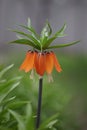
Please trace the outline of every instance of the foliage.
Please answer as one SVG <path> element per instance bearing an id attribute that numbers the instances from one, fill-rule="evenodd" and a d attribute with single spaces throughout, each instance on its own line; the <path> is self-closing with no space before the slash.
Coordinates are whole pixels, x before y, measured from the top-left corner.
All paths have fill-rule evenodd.
<path id="1" fill-rule="evenodd" d="M 17 33 L 18 34 L 17 37 L 18 39 L 14 41 L 13 41 L 9 43 L 14 43 L 28 45 L 32 47 L 34 48 L 32 49 L 36 49 L 42 51 L 47 49 L 58 48 L 70 46 L 75 44 L 81 41 L 76 41 L 64 44 L 51 45 L 54 40 L 59 37 L 63 37 L 67 35 L 64 33 L 64 32 L 66 28 L 66 24 L 62 25 L 64 26 L 54 34 L 52 36 L 52 29 L 49 22 L 47 21 L 44 27 L 41 32 L 40 36 L 36 33 L 35 29 L 32 27 L 30 19 L 28 17 L 28 22 L 27 26 L 23 25 L 18 25 L 29 32 L 27 33 L 26 33 L 22 31 L 16 30 L 12 30 L 12 31 Z"/>
<path id="2" fill-rule="evenodd" d="M 31 129 L 29 130 L 34 130 L 35 126 L 35 122 L 34 124 L 36 117 L 35 119 L 34 115 L 32 111 L 32 108 L 31 103 L 27 100 L 22 100 L 18 99 L 18 92 L 16 95 L 15 93 L 18 88 L 16 87 L 19 87 L 21 78 L 22 78 L 21 76 L 17 77 L 19 76 L 14 77 L 10 76 L 10 78 L 7 78 L 7 74 L 6 76 L 7 71 L 11 71 L 10 70 L 13 66 L 13 64 L 5 68 L 0 71 L 0 130 L 27 130 Z M 58 114 L 56 114 L 56 115 L 49 118 L 44 121 L 41 125 L 39 129 L 40 130 L 46 130 L 51 129 L 49 130 L 54 130 L 54 128 L 57 129 L 53 126 L 57 123 L 58 119 L 57 121 Z M 21 108 L 22 106 L 23 110 Z M 20 93 L 19 94 L 20 96 Z"/>
<path id="3" fill-rule="evenodd" d="M 9 130 L 9 126 L 15 123 L 12 119 L 11 120 L 10 113 L 9 114 L 8 109 L 12 106 L 14 101 L 15 101 L 16 97 L 17 96 L 13 95 L 11 97 L 11 93 L 19 86 L 21 77 L 13 77 L 9 79 L 8 79 L 5 77 L 4 76 L 7 72 L 8 71 L 13 67 L 13 64 L 5 68 L 0 71 L 0 129 L 2 130 L 7 129 L 5 130 Z"/>

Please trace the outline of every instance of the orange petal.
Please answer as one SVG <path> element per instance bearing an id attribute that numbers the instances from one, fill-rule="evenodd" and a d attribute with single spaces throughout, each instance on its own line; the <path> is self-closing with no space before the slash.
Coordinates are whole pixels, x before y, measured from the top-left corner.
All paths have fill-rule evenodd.
<path id="1" fill-rule="evenodd" d="M 51 52 L 52 55 L 54 60 L 54 65 L 57 71 L 59 72 L 63 71 L 62 70 L 58 61 L 55 54 L 53 53 L 55 52 Z"/>
<path id="2" fill-rule="evenodd" d="M 37 73 L 41 76 L 43 76 L 43 75 L 45 71 L 45 55 L 43 53 L 39 53 L 35 55 L 35 68 Z"/>
<path id="3" fill-rule="evenodd" d="M 25 72 L 26 72 L 30 71 L 33 67 L 34 63 L 34 52 L 29 51 L 28 53 L 27 51 L 26 57 L 24 61 L 20 67 L 20 70 L 25 70 Z"/>
<path id="4" fill-rule="evenodd" d="M 29 52 L 27 52 L 25 59 L 20 67 L 20 70 L 25 70 L 26 67 L 28 62 L 29 56 Z"/>
<path id="5" fill-rule="evenodd" d="M 49 74 L 51 74 L 52 70 L 53 70 L 54 62 L 53 58 L 51 53 L 47 52 L 49 53 L 46 53 L 46 72 Z"/>

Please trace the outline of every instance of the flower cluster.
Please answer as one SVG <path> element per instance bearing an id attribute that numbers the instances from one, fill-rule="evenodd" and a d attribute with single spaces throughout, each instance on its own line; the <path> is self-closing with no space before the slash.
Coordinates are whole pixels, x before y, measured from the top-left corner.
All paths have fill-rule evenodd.
<path id="1" fill-rule="evenodd" d="M 32 72 L 34 69 L 37 73 L 38 74 L 41 76 L 43 76 L 45 72 L 46 72 L 49 77 L 51 78 L 51 74 L 54 67 L 55 67 L 55 69 L 59 72 L 63 71 L 62 70 L 58 61 L 54 52 L 52 51 L 49 52 L 47 51 L 42 52 L 34 51 L 29 50 L 27 53 L 25 58 L 21 66 L 20 65 L 20 70 L 25 70 L 23 71 L 27 72 L 31 71 L 31 78 L 32 76 Z"/>

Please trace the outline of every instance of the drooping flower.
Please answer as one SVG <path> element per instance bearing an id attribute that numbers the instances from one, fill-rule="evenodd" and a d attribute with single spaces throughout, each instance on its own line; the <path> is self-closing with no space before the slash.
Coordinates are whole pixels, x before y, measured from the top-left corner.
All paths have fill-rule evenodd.
<path id="1" fill-rule="evenodd" d="M 44 28 L 43 28 L 40 36 L 38 35 L 32 26 L 31 23 L 30 19 L 28 19 L 28 26 L 22 25 L 18 25 L 20 26 L 24 29 L 25 29 L 30 33 L 26 33 L 18 30 L 12 30 L 13 32 L 17 32 L 16 33 L 21 35 L 22 36 L 17 35 L 18 39 L 14 41 L 13 41 L 9 43 L 14 43 L 28 45 L 32 47 L 32 48 L 33 49 L 28 51 L 24 60 L 21 66 L 20 65 L 20 70 L 25 70 L 23 71 L 27 72 L 31 71 L 31 78 L 33 78 L 33 73 L 35 69 L 36 73 L 40 75 L 41 76 L 45 75 L 44 74 L 44 73 L 48 73 L 46 74 L 51 78 L 48 78 L 52 80 L 52 78 L 51 74 L 53 70 L 54 66 L 55 68 L 58 72 L 61 72 L 62 70 L 58 61 L 54 52 L 52 51 L 48 51 L 48 49 L 52 49 L 64 47 L 72 45 L 77 43 L 80 41 L 75 41 L 70 43 L 64 44 L 51 45 L 51 44 L 55 39 L 59 37 L 63 37 L 65 36 L 64 32 L 66 27 L 66 24 L 64 24 L 62 28 L 54 34 L 52 35 L 54 36 L 51 36 L 52 32 L 52 29 L 49 23 L 50 22 L 47 22 Z M 34 51 L 35 50 L 37 51 Z"/>
<path id="2" fill-rule="evenodd" d="M 56 57 L 56 56 L 53 51 L 47 52 L 46 51 L 44 52 L 30 51 L 30 49 L 27 53 L 25 58 L 21 66 L 20 65 L 20 70 L 24 70 L 26 72 L 32 71 L 31 72 L 34 70 L 36 71 L 38 75 L 43 76 L 45 72 L 46 73 L 48 74 L 46 75 L 50 75 L 50 77 L 54 67 L 55 67 L 55 69 L 59 72 L 63 71 L 62 70 L 58 61 Z"/>

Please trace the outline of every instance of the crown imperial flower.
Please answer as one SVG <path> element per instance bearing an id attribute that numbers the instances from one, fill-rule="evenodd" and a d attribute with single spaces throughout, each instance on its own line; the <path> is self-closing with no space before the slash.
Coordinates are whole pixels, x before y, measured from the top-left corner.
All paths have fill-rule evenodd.
<path id="1" fill-rule="evenodd" d="M 41 52 L 33 51 L 29 50 L 26 55 L 25 59 L 20 67 L 20 70 L 25 70 L 23 71 L 27 72 L 31 71 L 35 69 L 38 75 L 39 74 L 41 76 L 43 76 L 46 71 L 47 75 L 51 75 L 53 69 L 55 66 L 55 69 L 59 72 L 63 71 L 62 70 L 58 61 L 56 57 L 56 56 L 53 51 L 48 52 L 44 51 L 46 52 Z"/>
<path id="2" fill-rule="evenodd" d="M 58 61 L 54 52 L 52 51 L 48 51 L 49 49 L 53 49 L 58 48 L 70 46 L 75 44 L 79 42 L 80 41 L 75 41 L 70 43 L 62 44 L 51 45 L 54 40 L 59 37 L 64 37 L 66 34 L 64 32 L 66 28 L 66 24 L 64 24 L 62 28 L 58 31 L 55 34 L 51 35 L 52 33 L 52 29 L 48 21 L 46 23 L 45 27 L 43 28 L 40 36 L 38 35 L 32 26 L 31 23 L 30 19 L 28 17 L 28 24 L 27 26 L 23 25 L 18 25 L 21 27 L 29 32 L 30 33 L 26 33 L 22 31 L 16 30 L 12 30 L 12 31 L 17 33 L 18 34 L 17 37 L 19 38 L 16 40 L 9 43 L 14 43 L 28 45 L 32 47 L 32 50 L 29 50 L 26 54 L 26 55 L 25 59 L 20 67 L 20 70 L 25 70 L 23 71 L 27 72 L 31 71 L 31 73 L 30 77 L 33 78 L 33 74 L 34 70 L 36 71 L 38 75 L 43 76 L 46 71 L 47 75 L 49 75 L 49 79 L 52 80 L 53 80 L 51 74 L 53 70 L 54 66 L 55 68 L 58 72 L 61 72 L 62 70 Z M 18 36 L 20 35 L 21 35 L 22 36 Z"/>

